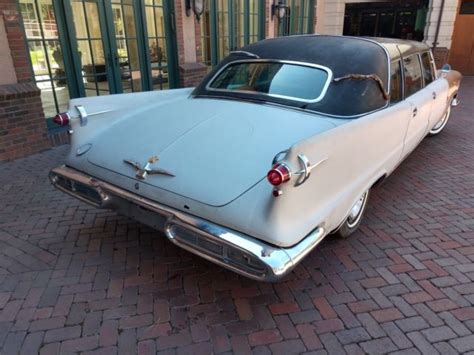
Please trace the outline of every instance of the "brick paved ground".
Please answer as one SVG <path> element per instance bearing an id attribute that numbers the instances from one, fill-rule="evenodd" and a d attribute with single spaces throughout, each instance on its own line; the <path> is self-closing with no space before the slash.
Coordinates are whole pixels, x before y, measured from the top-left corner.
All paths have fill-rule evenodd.
<path id="1" fill-rule="evenodd" d="M 95 209 L 52 189 L 47 178 L 48 169 L 60 163 L 65 153 L 64 147 L 0 166 L 0 344 L 3 354 L 77 352 L 93 353 L 152 354 L 156 351 L 181 354 L 234 352 L 277 353 L 374 353 L 390 352 L 444 354 L 474 351 L 474 134 L 473 119 L 474 77 L 463 83 L 463 102 L 440 137 L 425 140 L 412 156 L 372 195 L 367 217 L 358 233 L 348 240 L 327 239 L 285 281 L 275 284 L 259 283 L 237 276 L 173 246 L 156 232 L 112 212 Z"/>

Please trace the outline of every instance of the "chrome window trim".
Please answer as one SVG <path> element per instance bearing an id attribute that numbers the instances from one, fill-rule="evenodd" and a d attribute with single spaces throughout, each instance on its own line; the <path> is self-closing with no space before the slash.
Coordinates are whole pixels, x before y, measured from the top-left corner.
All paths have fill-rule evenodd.
<path id="1" fill-rule="evenodd" d="M 431 49 L 428 50 L 428 51 L 430 59 L 433 72 L 434 76 L 434 82 L 437 78 L 438 80 L 438 75 L 436 65 L 433 54 Z"/>
<path id="2" fill-rule="evenodd" d="M 229 55 L 236 54 L 243 54 L 254 58 L 259 59 L 261 58 L 257 55 L 253 53 L 246 51 L 240 50 L 230 51 Z"/>
<path id="3" fill-rule="evenodd" d="M 325 96 L 329 86 L 333 79 L 333 73 L 331 69 L 321 65 L 311 63 L 295 61 L 283 60 L 261 59 L 247 59 L 243 60 L 236 60 L 228 63 L 218 70 L 216 74 L 209 80 L 205 87 L 207 91 L 214 92 L 239 93 L 253 96 L 257 95 L 266 96 L 290 100 L 293 101 L 308 103 L 315 103 L 321 101 Z M 252 92 L 244 90 L 238 90 L 218 89 L 210 87 L 212 84 L 222 72 L 232 65 L 238 64 L 242 64 L 244 63 L 276 63 L 294 65 L 313 68 L 325 71 L 328 76 L 320 95 L 316 98 L 311 100 L 303 99 L 295 97 L 283 95 L 263 93 L 259 92 Z"/>
<path id="4" fill-rule="evenodd" d="M 425 87 L 429 85 L 434 82 L 437 78 L 436 74 L 436 70 L 434 70 L 433 61 L 430 50 L 425 51 L 419 52 L 419 56 L 422 72 L 423 76 L 423 80 L 424 86 Z M 422 56 L 427 53 L 429 61 L 429 65 L 431 69 L 432 73 L 432 80 L 430 83 L 426 84 L 425 79 L 425 74 L 424 76 L 425 71 L 424 70 L 424 66 Z"/>
<path id="5" fill-rule="evenodd" d="M 403 74 L 402 59 L 401 58 L 391 61 L 390 70 L 390 84 L 391 82 L 391 73 L 392 75 L 391 69 L 392 67 L 395 63 L 398 64 L 398 68 L 400 72 L 400 82 L 401 96 L 399 101 L 395 103 L 392 103 L 391 100 L 391 93 L 390 91 L 389 103 L 390 101 L 390 106 L 392 106 L 400 102 L 404 101 L 404 79 Z M 390 90 L 391 92 L 391 88 L 390 86 Z"/>

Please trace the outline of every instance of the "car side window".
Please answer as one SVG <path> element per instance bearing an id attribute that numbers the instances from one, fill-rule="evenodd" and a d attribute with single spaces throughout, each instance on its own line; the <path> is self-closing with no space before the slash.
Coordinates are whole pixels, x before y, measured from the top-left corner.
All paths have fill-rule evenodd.
<path id="1" fill-rule="evenodd" d="M 419 59 L 417 54 L 409 56 L 403 59 L 404 68 L 405 90 L 405 98 L 415 93 L 421 89 L 423 85 L 422 73 Z"/>
<path id="2" fill-rule="evenodd" d="M 402 84 L 401 65 L 400 61 L 396 61 L 391 63 L 391 67 L 390 86 L 390 104 L 394 104 L 400 102 L 402 99 Z"/>
<path id="3" fill-rule="evenodd" d="M 421 60 L 423 72 L 423 75 L 425 86 L 429 84 L 435 79 L 433 67 L 431 61 L 429 54 L 429 52 L 425 52 L 421 54 Z"/>

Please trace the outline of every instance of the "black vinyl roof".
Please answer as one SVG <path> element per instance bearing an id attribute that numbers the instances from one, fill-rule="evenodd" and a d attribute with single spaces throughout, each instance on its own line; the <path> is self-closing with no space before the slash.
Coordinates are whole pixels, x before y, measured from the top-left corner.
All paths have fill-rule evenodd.
<path id="1" fill-rule="evenodd" d="M 273 38 L 265 40 L 245 46 L 240 50 L 232 53 L 214 68 L 196 89 L 192 92 L 196 97 L 206 96 L 223 97 L 271 102 L 295 107 L 336 116 L 352 116 L 359 115 L 379 109 L 388 104 L 375 80 L 344 80 L 337 82 L 331 82 L 325 96 L 321 101 L 313 103 L 304 103 L 282 98 L 269 97 L 251 93 L 239 93 L 230 91 L 217 93 L 206 89 L 207 85 L 219 70 L 232 61 L 250 59 L 280 60 L 321 65 L 332 70 L 334 79 L 351 74 L 376 75 L 382 80 L 385 91 L 389 92 L 389 63 L 396 54 L 395 42 L 407 48 L 407 53 L 414 50 L 419 50 L 416 42 L 397 40 L 387 40 L 378 38 L 370 39 L 358 37 L 315 35 L 302 35 Z"/>

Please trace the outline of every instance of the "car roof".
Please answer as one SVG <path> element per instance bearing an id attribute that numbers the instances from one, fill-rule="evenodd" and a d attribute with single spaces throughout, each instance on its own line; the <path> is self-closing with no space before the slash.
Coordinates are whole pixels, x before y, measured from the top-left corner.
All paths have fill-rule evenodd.
<path id="1" fill-rule="evenodd" d="M 410 55 L 428 51 L 430 48 L 429 46 L 421 42 L 408 40 L 404 40 L 391 38 L 369 37 L 364 37 L 378 43 L 384 47 L 387 51 L 392 61 L 398 60 L 401 56 L 404 57 L 410 56 Z"/>
<path id="2" fill-rule="evenodd" d="M 358 37 L 323 35 L 297 35 L 272 38 L 257 42 L 243 47 L 240 51 L 251 53 L 262 59 L 284 60 L 308 63 L 321 65 L 330 68 L 333 72 L 335 77 L 344 75 L 348 72 L 357 72 L 364 73 L 369 66 L 371 71 L 378 72 L 381 78 L 385 79 L 382 71 L 386 70 L 387 54 L 383 47 L 377 42 L 368 38 Z M 355 59 L 354 53 L 358 54 Z M 350 62 L 346 58 L 351 58 Z"/>
<path id="3" fill-rule="evenodd" d="M 357 76 L 375 76 L 380 79 L 385 92 L 389 92 L 389 74 L 390 62 L 402 56 L 428 49 L 426 45 L 411 41 L 398 40 L 379 38 L 321 35 L 299 35 L 273 38 L 264 40 L 245 46 L 239 50 L 231 53 L 212 70 L 196 88 L 193 92 L 194 97 L 218 97 L 241 100 L 252 100 L 269 102 L 317 112 L 335 116 L 354 117 L 386 107 L 388 103 L 376 82 L 372 80 L 357 80 Z M 243 60 L 264 60 L 290 62 L 298 62 L 302 64 L 314 64 L 325 67 L 333 73 L 333 79 L 324 96 L 320 101 L 312 103 L 303 103 L 281 98 L 269 97 L 262 98 L 258 93 L 241 93 L 223 90 L 218 93 L 211 91 L 208 86 L 220 72 L 229 64 Z M 343 80 L 354 76 L 356 80 Z"/>
<path id="4" fill-rule="evenodd" d="M 346 52 L 350 53 L 355 47 L 359 51 L 374 51 L 374 45 L 378 45 L 384 48 L 388 54 L 391 60 L 396 60 L 403 56 L 403 57 L 430 50 L 429 46 L 421 42 L 415 41 L 392 38 L 374 37 L 362 37 L 331 35 L 322 35 L 312 34 L 310 35 L 299 35 L 273 38 L 254 43 L 243 47 L 241 51 L 259 55 L 263 58 L 272 57 L 280 59 L 300 61 L 324 65 L 321 61 L 324 57 L 320 51 L 323 50 L 330 55 L 337 53 L 342 55 Z M 375 60 L 366 61 L 366 57 L 359 60 L 365 65 L 374 65 Z M 289 50 L 290 43 L 293 50 Z M 312 51 L 308 51 L 311 47 Z"/>

